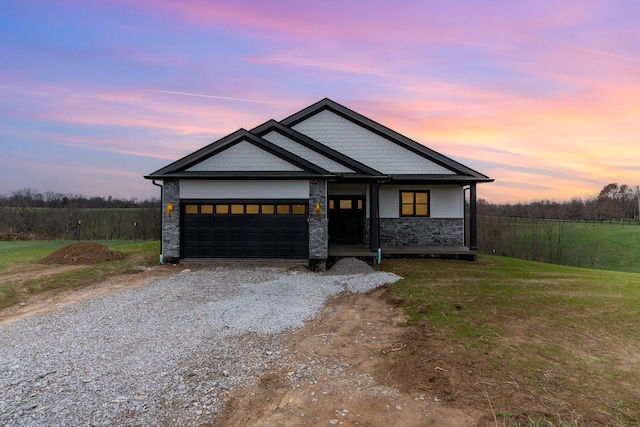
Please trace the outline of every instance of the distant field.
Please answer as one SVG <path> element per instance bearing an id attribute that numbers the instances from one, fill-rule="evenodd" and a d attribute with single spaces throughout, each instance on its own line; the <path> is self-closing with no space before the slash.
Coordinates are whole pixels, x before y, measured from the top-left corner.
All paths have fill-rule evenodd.
<path id="1" fill-rule="evenodd" d="M 590 267 L 608 270 L 640 272 L 640 225 L 612 224 L 568 223 L 564 233 L 563 258 L 569 264 L 584 267 Z"/>
<path id="2" fill-rule="evenodd" d="M 500 255 L 543 262 L 598 269 L 632 272 L 640 272 L 640 226 L 635 224 L 567 222 L 509 218 L 492 218 L 484 217 L 479 220 L 479 240 L 480 248 L 483 253 Z"/>

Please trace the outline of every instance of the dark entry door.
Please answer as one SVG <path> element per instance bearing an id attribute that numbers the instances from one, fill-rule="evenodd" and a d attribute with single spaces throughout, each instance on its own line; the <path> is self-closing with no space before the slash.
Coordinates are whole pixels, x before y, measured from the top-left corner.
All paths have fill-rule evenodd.
<path id="1" fill-rule="evenodd" d="M 329 239 L 331 243 L 342 244 L 356 244 L 363 243 L 363 230 L 365 217 L 364 202 L 364 196 L 330 196 L 328 217 L 329 221 Z"/>

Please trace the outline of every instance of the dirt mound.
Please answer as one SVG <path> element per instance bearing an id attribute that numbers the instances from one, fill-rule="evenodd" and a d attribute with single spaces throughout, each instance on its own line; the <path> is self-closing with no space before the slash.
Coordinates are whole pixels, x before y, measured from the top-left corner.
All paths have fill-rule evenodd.
<path id="1" fill-rule="evenodd" d="M 331 275 L 344 275 L 361 274 L 365 274 L 372 273 L 373 269 L 365 262 L 356 258 L 343 258 L 338 261 L 329 269 L 327 273 Z"/>
<path id="2" fill-rule="evenodd" d="M 42 264 L 92 264 L 123 259 L 126 255 L 123 253 L 98 243 L 82 242 L 67 245 L 53 252 L 41 261 Z"/>

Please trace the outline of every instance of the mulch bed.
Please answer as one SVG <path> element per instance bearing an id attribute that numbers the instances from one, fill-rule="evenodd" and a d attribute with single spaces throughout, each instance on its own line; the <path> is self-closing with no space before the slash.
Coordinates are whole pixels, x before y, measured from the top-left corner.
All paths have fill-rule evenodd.
<path id="1" fill-rule="evenodd" d="M 88 242 L 80 242 L 68 245 L 53 252 L 41 261 L 42 264 L 63 264 L 67 265 L 74 264 L 93 264 L 122 259 L 127 255 L 101 244 Z"/>

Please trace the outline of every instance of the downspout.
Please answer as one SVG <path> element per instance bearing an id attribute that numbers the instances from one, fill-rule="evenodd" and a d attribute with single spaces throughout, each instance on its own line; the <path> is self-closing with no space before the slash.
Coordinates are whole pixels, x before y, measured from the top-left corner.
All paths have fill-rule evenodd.
<path id="1" fill-rule="evenodd" d="M 470 250 L 475 251 L 478 249 L 477 244 L 477 204 L 476 183 L 471 183 L 469 188 L 470 190 L 469 194 L 470 200 L 470 209 L 469 213 L 470 217 L 469 221 L 470 223 Z"/>
<path id="2" fill-rule="evenodd" d="M 463 243 L 466 247 L 470 240 L 469 235 L 469 230 L 470 224 L 466 225 L 469 219 L 467 212 L 467 208 L 466 204 L 467 200 L 467 192 L 470 191 L 470 186 L 463 186 L 463 220 L 464 236 Z"/>
<path id="3" fill-rule="evenodd" d="M 157 184 L 155 180 L 152 180 L 153 185 L 160 187 L 161 197 L 160 196 L 161 202 L 160 216 L 161 222 L 161 227 L 160 242 L 161 246 L 160 247 L 160 251 L 159 260 L 160 264 L 163 264 L 164 259 L 163 258 L 163 233 L 164 228 L 163 225 L 163 208 L 164 204 L 163 201 L 163 194 L 164 192 L 163 185 L 159 184 Z"/>
<path id="4" fill-rule="evenodd" d="M 378 196 L 376 197 L 377 207 L 376 211 L 377 213 L 377 222 L 376 220 L 377 228 L 377 236 L 378 248 L 377 250 L 378 256 L 377 260 L 379 265 L 380 263 L 381 265 L 382 255 L 380 240 L 380 213 L 379 215 L 380 207 L 380 201 L 379 203 L 380 198 L 379 195 L 381 184 L 382 183 L 378 182 L 376 184 L 376 189 Z"/>

